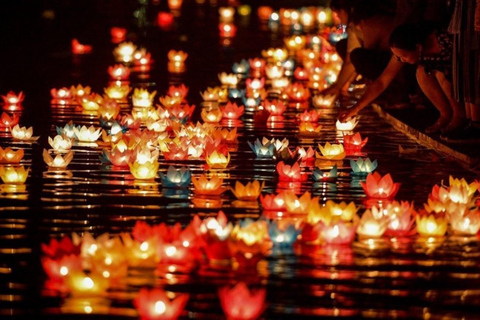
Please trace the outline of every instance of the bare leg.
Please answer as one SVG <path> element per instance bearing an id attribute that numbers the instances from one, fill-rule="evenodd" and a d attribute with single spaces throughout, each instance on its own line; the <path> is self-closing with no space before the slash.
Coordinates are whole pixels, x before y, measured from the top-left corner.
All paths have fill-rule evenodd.
<path id="1" fill-rule="evenodd" d="M 429 133 L 437 132 L 446 127 L 449 123 L 451 119 L 453 111 L 449 101 L 442 88 L 439 83 L 438 79 L 434 76 L 430 76 L 426 74 L 423 66 L 419 65 L 417 69 L 416 75 L 418 83 L 421 89 L 425 95 L 432 103 L 435 107 L 440 113 L 440 116 L 436 123 L 426 129 L 426 132 Z"/>
<path id="2" fill-rule="evenodd" d="M 448 100 L 453 111 L 453 115 L 451 120 L 448 125 L 444 128 L 443 132 L 448 132 L 458 128 L 465 124 L 466 118 L 466 110 L 464 104 L 457 102 L 453 96 L 452 86 L 451 82 L 447 79 L 443 73 L 436 71 L 435 75 L 444 93 Z"/>

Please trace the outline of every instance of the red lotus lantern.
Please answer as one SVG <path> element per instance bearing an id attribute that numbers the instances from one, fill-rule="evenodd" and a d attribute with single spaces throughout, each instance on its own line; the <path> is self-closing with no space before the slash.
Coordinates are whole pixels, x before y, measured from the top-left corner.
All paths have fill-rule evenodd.
<path id="1" fill-rule="evenodd" d="M 86 45 L 82 44 L 76 39 L 72 39 L 71 43 L 72 53 L 75 54 L 88 54 L 92 52 L 92 46 L 90 45 Z"/>
<path id="2" fill-rule="evenodd" d="M 5 96 L 0 96 L 4 99 L 4 104 L 3 108 L 4 110 L 13 111 L 19 111 L 23 109 L 22 103 L 25 97 L 22 91 L 18 95 L 11 91 Z"/>
<path id="3" fill-rule="evenodd" d="M 343 136 L 344 140 L 343 145 L 344 143 L 344 148 L 347 155 L 356 155 L 360 153 L 362 148 L 364 147 L 368 140 L 368 138 L 366 138 L 362 140 L 362 138 L 359 132 L 355 133 L 357 134 L 349 135 L 345 135 Z"/>
<path id="4" fill-rule="evenodd" d="M 302 173 L 300 166 L 298 162 L 296 162 L 293 166 L 287 165 L 282 161 L 277 164 L 276 168 L 279 175 L 279 180 L 281 181 L 298 182 L 306 181 L 308 178 L 308 176 Z"/>
<path id="5" fill-rule="evenodd" d="M 169 28 L 172 24 L 174 20 L 174 17 L 172 13 L 166 12 L 159 12 L 157 16 L 157 24 L 160 28 L 165 29 Z"/>
<path id="6" fill-rule="evenodd" d="M 9 130 L 9 128 L 11 128 L 17 125 L 19 121 L 19 117 L 15 112 L 11 117 L 8 113 L 4 112 L 3 111 L 0 117 L 0 130 Z"/>
<path id="7" fill-rule="evenodd" d="M 111 41 L 116 44 L 120 43 L 126 40 L 126 35 L 127 31 L 125 28 L 117 27 L 111 27 L 110 31 L 111 37 Z"/>
<path id="8" fill-rule="evenodd" d="M 398 191 L 401 184 L 399 183 L 394 183 L 389 173 L 382 177 L 379 173 L 376 172 L 368 174 L 365 182 L 361 181 L 361 185 L 368 197 L 382 199 L 394 198 Z"/>
<path id="9" fill-rule="evenodd" d="M 188 301 L 190 295 L 186 294 L 178 294 L 173 299 L 164 291 L 158 288 L 150 290 L 143 287 L 134 301 L 134 304 L 140 315 L 141 319 L 146 320 L 174 320 L 179 317 Z"/>
<path id="10" fill-rule="evenodd" d="M 265 308 L 266 289 L 261 289 L 251 292 L 245 283 L 241 282 L 232 288 L 226 287 L 219 288 L 219 296 L 222 308 L 228 319 L 243 320 L 251 320 L 258 319 Z"/>

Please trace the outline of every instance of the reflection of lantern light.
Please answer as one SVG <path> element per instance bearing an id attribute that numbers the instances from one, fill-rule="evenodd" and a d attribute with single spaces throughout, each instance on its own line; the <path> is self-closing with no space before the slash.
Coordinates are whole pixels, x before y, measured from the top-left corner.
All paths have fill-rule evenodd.
<path id="1" fill-rule="evenodd" d="M 9 91 L 6 96 L 0 96 L 4 99 L 4 104 L 3 108 L 4 110 L 15 111 L 19 111 L 23 109 L 22 104 L 23 101 L 25 97 L 21 91 L 18 95 L 13 92 L 13 91 Z"/>
<path id="2" fill-rule="evenodd" d="M 21 184 L 25 183 L 26 179 L 28 178 L 29 169 L 25 170 L 24 166 L 17 167 L 7 166 L 0 166 L 0 176 L 1 180 L 5 183 L 16 184 Z"/>
<path id="3" fill-rule="evenodd" d="M 0 146 L 0 163 L 8 163 L 10 164 L 19 163 L 22 159 L 24 155 L 24 150 L 22 149 L 14 150 L 9 147 L 2 149 Z"/>
<path id="4" fill-rule="evenodd" d="M 265 289 L 261 289 L 254 291 L 250 291 L 246 284 L 240 281 L 234 288 L 224 287 L 219 289 L 219 296 L 222 308 L 228 319 L 256 319 L 260 316 L 264 309 L 266 293 Z"/>
<path id="5" fill-rule="evenodd" d="M 399 190 L 400 183 L 394 183 L 389 173 L 382 177 L 381 175 L 376 172 L 369 174 L 368 175 L 365 182 L 361 181 L 362 187 L 367 195 L 372 198 L 379 198 L 383 199 L 388 198 L 393 198 Z"/>
<path id="6" fill-rule="evenodd" d="M 188 300 L 189 296 L 188 294 L 179 294 L 172 300 L 166 292 L 160 289 L 154 289 L 150 290 L 146 288 L 142 288 L 134 301 L 135 306 L 142 319 L 155 320 L 173 320 L 178 318 L 183 310 Z"/>

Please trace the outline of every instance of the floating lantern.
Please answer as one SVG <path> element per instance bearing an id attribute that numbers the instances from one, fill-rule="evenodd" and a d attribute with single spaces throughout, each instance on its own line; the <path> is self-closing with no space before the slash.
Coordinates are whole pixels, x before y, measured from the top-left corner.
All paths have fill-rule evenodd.
<path id="1" fill-rule="evenodd" d="M 301 122 L 317 122 L 322 114 L 322 112 L 318 110 L 312 110 L 308 111 L 308 110 L 296 116 Z"/>
<path id="2" fill-rule="evenodd" d="M 264 210 L 273 211 L 284 211 L 286 210 L 283 192 L 278 194 L 272 194 L 260 195 L 260 199 L 262 206 Z"/>
<path id="3" fill-rule="evenodd" d="M 51 96 L 52 94 L 52 99 L 51 103 L 54 104 L 64 105 L 70 103 L 72 99 L 73 95 L 69 88 L 64 87 L 59 89 L 53 88 L 50 90 Z"/>
<path id="4" fill-rule="evenodd" d="M 338 170 L 336 165 L 334 165 L 330 171 L 326 172 L 324 172 L 318 168 L 315 168 L 312 175 L 315 181 L 324 181 L 330 179 L 334 179 L 338 177 Z"/>
<path id="5" fill-rule="evenodd" d="M 93 125 L 89 127 L 83 126 L 79 128 L 75 127 L 73 129 L 74 134 L 76 139 L 81 142 L 93 142 L 97 141 L 101 134 L 101 130 L 100 128 L 96 129 Z"/>
<path id="6" fill-rule="evenodd" d="M 185 99 L 188 93 L 189 88 L 187 87 L 183 84 L 182 84 L 178 86 L 171 85 L 168 90 L 167 94 L 172 97 L 178 97 L 183 99 L 181 100 Z"/>
<path id="7" fill-rule="evenodd" d="M 298 129 L 299 135 L 317 136 L 321 134 L 321 132 L 322 126 L 315 123 L 316 124 L 309 122 L 301 122 Z"/>
<path id="8" fill-rule="evenodd" d="M 113 53 L 117 62 L 130 63 L 133 61 L 133 56 L 137 48 L 133 43 L 129 42 L 122 42 L 124 43 L 120 43 L 114 50 Z"/>
<path id="9" fill-rule="evenodd" d="M 23 108 L 22 103 L 25 97 L 21 91 L 18 95 L 11 91 L 5 96 L 2 95 L 2 99 L 4 100 L 4 104 L 3 109 L 9 111 L 18 111 L 23 110 Z"/>
<path id="10" fill-rule="evenodd" d="M 72 53 L 75 54 L 87 54 L 91 53 L 93 48 L 92 47 L 91 45 L 86 45 L 82 44 L 76 39 L 72 39 L 71 43 Z"/>
<path id="11" fill-rule="evenodd" d="M 0 163 L 13 164 L 19 164 L 22 159 L 24 155 L 24 150 L 22 149 L 14 150 L 9 147 L 2 149 L 0 146 Z"/>
<path id="12" fill-rule="evenodd" d="M 300 182 L 305 181 L 309 178 L 308 177 L 307 175 L 302 174 L 300 166 L 298 162 L 291 166 L 289 165 L 285 165 L 284 161 L 280 161 L 277 165 L 276 168 L 277 172 L 279 175 L 279 180 L 281 181 Z"/>
<path id="13" fill-rule="evenodd" d="M 350 165 L 352 169 L 352 175 L 357 175 L 359 176 L 366 175 L 373 172 L 377 167 L 378 164 L 376 159 L 372 162 L 369 158 L 364 159 L 360 158 L 359 157 L 356 161 L 353 159 L 350 160 Z"/>
<path id="14" fill-rule="evenodd" d="M 268 100 L 264 100 L 263 105 L 264 108 L 273 116 L 279 116 L 283 115 L 284 111 L 286 110 L 286 106 L 285 105 L 282 101 L 278 100 L 274 100 L 270 101 Z"/>
<path id="15" fill-rule="evenodd" d="M 279 89 L 283 89 L 289 86 L 290 85 L 290 81 L 288 78 L 284 77 L 280 78 L 272 79 L 271 86 L 272 84 L 272 88 Z"/>
<path id="16" fill-rule="evenodd" d="M 79 104 L 82 106 L 83 110 L 88 111 L 97 111 L 99 108 L 100 104 L 104 103 L 103 102 L 103 98 L 98 94 L 93 93 L 91 94 L 85 94 L 77 99 Z"/>
<path id="17" fill-rule="evenodd" d="M 62 156 L 61 154 L 56 154 L 54 159 L 51 155 L 50 155 L 46 149 L 44 149 L 43 152 L 43 158 L 45 162 L 49 167 L 54 168 L 66 168 L 73 158 L 73 152 L 69 152 Z"/>
<path id="18" fill-rule="evenodd" d="M 125 248 L 119 237 L 117 236 L 100 243 L 97 241 L 97 250 L 94 251 L 91 256 L 91 264 L 92 274 L 96 274 L 108 279 L 120 280 L 126 278 L 128 271 L 128 262 L 125 253 Z"/>
<path id="19" fill-rule="evenodd" d="M 33 141 L 31 142 L 38 140 L 39 136 L 33 136 L 33 127 L 29 127 L 28 129 L 25 127 L 21 127 L 17 124 L 11 129 L 11 133 L 14 140 L 25 141 Z"/>
<path id="20" fill-rule="evenodd" d="M 239 118 L 243 115 L 244 111 L 244 106 L 237 106 L 237 104 L 228 102 L 227 105 L 221 108 L 222 112 L 222 118 L 226 119 L 235 120 Z"/>
<path id="21" fill-rule="evenodd" d="M 123 85 L 119 86 L 115 85 L 110 85 L 110 86 L 104 89 L 105 94 L 111 99 L 114 99 L 118 101 L 125 101 L 131 89 L 132 88 L 127 85 Z"/>
<path id="22" fill-rule="evenodd" d="M 189 294 L 179 294 L 174 297 L 168 294 L 164 291 L 160 289 L 154 289 L 150 290 L 142 287 L 137 297 L 134 300 L 134 304 L 141 318 L 145 320 L 174 320 L 178 318 L 187 304 L 189 298 Z"/>
<path id="23" fill-rule="evenodd" d="M 272 158 L 275 154 L 275 146 L 271 143 L 268 140 L 266 144 L 262 144 L 258 138 L 253 144 L 248 141 L 247 143 L 255 154 L 257 158 Z"/>
<path id="24" fill-rule="evenodd" d="M 152 53 L 147 52 L 146 49 L 143 48 L 136 51 L 135 52 L 133 56 L 134 60 L 134 64 L 140 66 L 146 67 L 150 65 L 152 63 L 151 54 Z M 144 69 L 141 69 L 141 71 L 146 71 L 149 69 Z"/>
<path id="25" fill-rule="evenodd" d="M 218 11 L 219 13 L 219 15 L 220 21 L 228 23 L 228 22 L 232 22 L 234 20 L 235 10 L 233 7 L 220 7 Z"/>
<path id="26" fill-rule="evenodd" d="M 225 38 L 231 38 L 235 37 L 237 29 L 237 28 L 233 23 L 229 23 L 223 22 L 225 23 L 220 23 L 218 27 L 219 27 L 219 31 L 220 37 Z"/>
<path id="27" fill-rule="evenodd" d="M 183 167 L 178 169 L 170 165 L 166 174 L 160 173 L 161 182 L 164 187 L 169 188 L 187 188 L 191 181 L 191 173 L 188 169 Z"/>
<path id="28" fill-rule="evenodd" d="M 239 78 L 234 74 L 228 74 L 225 72 L 223 72 L 218 74 L 218 77 L 222 85 L 229 87 L 236 87 L 239 82 Z"/>
<path id="29" fill-rule="evenodd" d="M 442 216 L 436 216 L 433 214 L 420 214 L 416 216 L 416 225 L 417 231 L 421 236 L 426 237 L 443 237 L 447 230 L 447 220 Z"/>
<path id="30" fill-rule="evenodd" d="M 225 169 L 230 161 L 230 153 L 226 153 L 228 154 L 226 155 L 219 153 L 215 150 L 215 151 L 206 157 L 206 162 L 208 166 L 212 169 Z"/>
<path id="31" fill-rule="evenodd" d="M 133 107 L 138 108 L 148 108 L 152 106 L 154 98 L 157 92 L 158 91 L 154 91 L 150 93 L 148 90 L 139 88 L 135 88 L 132 97 L 132 103 Z"/>
<path id="32" fill-rule="evenodd" d="M 96 296 L 105 294 L 106 291 L 110 285 L 109 280 L 99 275 L 91 274 L 87 275 L 83 272 L 79 271 L 71 271 L 66 278 L 67 282 L 67 285 L 70 290 L 72 295 L 77 296 Z"/>
<path id="33" fill-rule="evenodd" d="M 388 219 L 384 216 L 380 217 L 375 217 L 370 210 L 366 210 L 362 216 L 358 224 L 357 229 L 357 233 L 360 237 L 365 238 L 378 238 L 382 236 L 385 232 L 387 228 L 388 224 Z"/>
<path id="34" fill-rule="evenodd" d="M 107 154 L 108 159 L 114 166 L 119 167 L 128 167 L 128 163 L 131 162 L 134 156 L 133 151 L 128 149 L 122 150 L 116 147 L 114 147 L 111 152 Z"/>
<path id="35" fill-rule="evenodd" d="M 126 37 L 127 30 L 125 28 L 117 27 L 111 27 L 110 32 L 111 38 L 111 42 L 116 44 L 125 41 Z"/>
<path id="36" fill-rule="evenodd" d="M 108 73 L 113 80 L 128 80 L 130 75 L 130 69 L 121 64 L 119 64 L 112 66 L 108 67 Z"/>
<path id="37" fill-rule="evenodd" d="M 172 13 L 168 12 L 159 12 L 157 16 L 157 24 L 160 28 L 164 29 L 168 29 L 172 24 L 174 20 L 174 17 Z"/>
<path id="38" fill-rule="evenodd" d="M 297 67 L 294 72 L 294 78 L 300 81 L 304 81 L 308 79 L 309 77 L 309 75 L 306 69 L 299 67 Z"/>
<path id="39" fill-rule="evenodd" d="M 105 98 L 99 106 L 98 113 L 102 121 L 110 121 L 114 119 L 119 115 L 121 108 L 119 104 L 118 104 L 116 100 L 108 98 Z"/>
<path id="40" fill-rule="evenodd" d="M 402 201 L 401 203 L 395 202 L 390 203 L 383 209 L 378 210 L 383 210 L 383 215 L 387 216 L 389 221 L 385 235 L 396 237 L 397 236 L 406 236 L 410 235 L 414 233 L 414 224 L 415 220 L 414 215 L 416 214 L 413 208 L 413 203 L 406 202 Z M 372 212 L 378 209 L 374 207 L 373 207 Z M 379 216 L 378 212 L 376 215 Z"/>
<path id="41" fill-rule="evenodd" d="M 476 235 L 480 229 L 480 211 L 477 209 L 468 209 L 464 210 L 457 210 L 451 213 L 449 217 L 449 221 L 451 226 L 452 231 L 456 234 L 461 235 L 472 236 Z"/>
<path id="42" fill-rule="evenodd" d="M 122 233 L 121 238 L 125 248 L 124 252 L 128 262 L 129 266 L 134 267 L 141 267 L 154 268 L 158 265 L 159 259 L 157 252 L 158 244 L 156 238 L 149 238 L 142 241 L 137 241 L 132 239 L 130 235 L 126 233 Z"/>
<path id="43" fill-rule="evenodd" d="M 222 117 L 222 110 L 219 108 L 203 108 L 201 112 L 201 119 L 207 123 L 217 123 L 221 121 Z"/>
<path id="44" fill-rule="evenodd" d="M 320 223 L 320 238 L 324 241 L 329 244 L 344 245 L 350 244 L 354 241 L 357 224 L 350 222 L 346 222 L 342 220 L 338 220 L 329 224 Z"/>
<path id="45" fill-rule="evenodd" d="M 307 190 L 302 196 L 298 197 L 294 193 L 290 191 L 285 191 L 283 195 L 287 212 L 294 214 L 307 214 L 309 207 L 312 201 L 316 201 L 316 197 L 312 199 L 311 195 Z"/>
<path id="46" fill-rule="evenodd" d="M 315 156 L 315 152 L 313 148 L 309 147 L 310 148 L 306 149 L 302 147 L 297 147 L 297 149 L 291 154 L 292 158 L 295 154 L 298 158 L 298 160 L 303 161 L 309 161 L 313 160 Z"/>
<path id="47" fill-rule="evenodd" d="M 302 102 L 308 100 L 310 97 L 310 92 L 309 88 L 306 87 L 299 83 L 295 83 L 288 86 L 284 89 L 285 92 L 288 96 L 290 100 L 298 102 Z"/>
<path id="48" fill-rule="evenodd" d="M 352 117 L 344 122 L 339 122 L 341 121 L 337 120 L 336 125 L 337 130 L 342 131 L 353 131 L 353 130 L 356 126 L 358 123 L 358 121 L 356 117 Z"/>
<path id="49" fill-rule="evenodd" d="M 267 232 L 268 224 L 264 221 L 251 221 L 250 219 L 246 219 L 239 224 L 237 224 L 231 233 L 228 243 L 230 249 L 239 268 L 255 268 L 260 260 L 266 255 L 271 246 L 271 242 L 268 241 Z"/>
<path id="50" fill-rule="evenodd" d="M 394 198 L 398 191 L 401 184 L 399 183 L 394 183 L 392 179 L 390 174 L 387 174 L 383 177 L 376 172 L 368 174 L 365 182 L 361 181 L 361 185 L 368 197 L 382 199 Z"/>
<path id="51" fill-rule="evenodd" d="M 168 53 L 168 57 L 169 61 L 173 63 L 180 64 L 184 63 L 188 56 L 188 54 L 180 50 L 178 51 L 174 50 L 170 50 Z"/>
<path id="52" fill-rule="evenodd" d="M 194 193 L 198 195 L 209 196 L 218 196 L 225 192 L 226 188 L 222 186 L 223 180 L 217 174 L 213 174 L 209 180 L 206 175 L 202 175 L 197 178 L 192 176 L 192 182 L 194 186 Z"/>
<path id="53" fill-rule="evenodd" d="M 42 265 L 46 273 L 50 279 L 57 281 L 63 281 L 64 278 L 68 276 L 71 271 L 78 272 L 82 270 L 82 259 L 79 255 L 70 254 L 69 255 L 65 255 L 60 258 L 54 259 L 47 257 L 42 257 Z"/>
<path id="54" fill-rule="evenodd" d="M 364 147 L 368 140 L 368 137 L 362 140 L 362 138 L 359 132 L 355 133 L 357 134 L 348 135 L 348 134 L 343 136 L 343 144 L 347 155 L 354 155 L 360 153 L 362 148 Z"/>
<path id="55" fill-rule="evenodd" d="M 7 166 L 0 166 L 0 177 L 3 182 L 7 184 L 24 184 L 28 176 L 29 170 L 30 169 L 25 170 L 24 166 L 17 167 Z"/>
<path id="56" fill-rule="evenodd" d="M 281 221 L 272 221 L 269 226 L 269 236 L 275 247 L 281 250 L 291 249 L 293 245 L 301 231 L 301 230 L 297 228 L 294 224 L 288 221 L 285 222 Z"/>
<path id="57" fill-rule="evenodd" d="M 18 124 L 19 120 L 19 117 L 15 112 L 11 117 L 8 113 L 4 112 L 3 111 L 0 117 L 0 130 L 8 130 Z"/>
<path id="58" fill-rule="evenodd" d="M 318 146 L 320 150 L 321 154 L 320 155 L 317 151 L 316 156 L 318 159 L 327 160 L 342 160 L 345 158 L 346 154 L 343 145 L 339 144 L 331 144 L 328 142 L 323 146 L 319 144 Z"/>
<path id="59" fill-rule="evenodd" d="M 76 86 L 71 86 L 70 91 L 71 92 L 73 97 L 77 98 L 81 98 L 82 97 L 85 95 L 89 95 L 91 92 L 91 88 L 88 86 L 84 87 L 80 84 Z"/>
<path id="60" fill-rule="evenodd" d="M 179 96 L 163 96 L 165 97 L 160 97 L 159 100 L 162 105 L 167 108 L 171 108 L 175 106 L 177 106 L 181 104 L 183 100 L 183 98 Z"/>
<path id="61" fill-rule="evenodd" d="M 231 223 L 229 223 L 224 213 L 220 210 L 216 218 L 210 217 L 202 221 L 198 228 L 198 230 L 202 236 L 203 239 L 206 243 L 205 251 L 210 261 L 215 262 L 219 262 L 221 261 L 230 263 L 231 253 L 228 245 L 227 240 L 231 233 L 233 228 Z"/>
<path id="62" fill-rule="evenodd" d="M 469 196 L 470 196 L 476 192 L 479 187 L 480 189 L 480 183 L 477 181 L 475 181 L 469 184 L 464 178 L 460 179 L 455 178 L 451 176 L 449 176 L 449 186 L 451 187 L 455 186 L 460 187 L 465 187 L 468 191 Z"/>
<path id="63" fill-rule="evenodd" d="M 284 74 L 284 70 L 283 66 L 275 64 L 268 64 L 265 69 L 265 73 L 267 77 L 268 78 L 272 80 L 274 79 L 278 79 L 282 78 Z"/>
<path id="64" fill-rule="evenodd" d="M 265 307 L 266 289 L 261 289 L 254 291 L 250 291 L 246 284 L 242 282 L 240 282 L 232 288 L 226 287 L 219 288 L 219 296 L 222 308 L 228 319 L 249 320 L 259 318 Z"/>
<path id="65" fill-rule="evenodd" d="M 168 6 L 170 10 L 177 10 L 181 9 L 181 8 L 183 1 L 184 0 L 168 0 Z"/>
<path id="66" fill-rule="evenodd" d="M 245 16 L 249 16 L 251 12 L 251 6 L 247 4 L 242 4 L 244 5 L 240 5 L 237 10 L 239 15 L 245 17 Z"/>
<path id="67" fill-rule="evenodd" d="M 260 195 L 263 188 L 264 188 L 265 182 L 260 183 L 260 182 L 256 180 L 252 182 L 249 182 L 245 185 L 244 185 L 238 181 L 236 181 L 235 186 L 235 188 L 231 188 L 232 193 L 233 193 L 238 200 L 247 201 L 256 201 L 257 199 Z"/>
<path id="68" fill-rule="evenodd" d="M 260 6 L 259 8 L 258 6 L 257 13 L 258 17 L 261 21 L 265 21 L 269 20 L 272 13 L 273 13 L 273 9 L 271 7 L 267 6 Z"/>

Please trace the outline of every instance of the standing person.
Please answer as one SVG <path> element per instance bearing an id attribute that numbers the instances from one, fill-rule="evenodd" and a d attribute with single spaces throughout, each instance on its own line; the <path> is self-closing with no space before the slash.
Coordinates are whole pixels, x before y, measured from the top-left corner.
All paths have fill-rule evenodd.
<path id="1" fill-rule="evenodd" d="M 339 119 L 344 121 L 355 115 L 377 97 L 382 91 L 386 89 L 395 76 L 400 70 L 404 63 L 417 65 L 416 72 L 417 81 L 422 91 L 439 112 L 440 116 L 434 124 L 426 129 L 427 134 L 440 132 L 447 133 L 457 129 L 462 126 L 465 120 L 465 110 L 453 97 L 451 80 L 452 44 L 451 40 L 446 33 L 442 33 L 427 25 L 422 26 L 411 24 L 406 24 L 395 28 L 390 37 L 390 48 L 393 55 L 386 69 L 367 89 L 361 99 L 351 108 L 340 112 Z"/>
<path id="2" fill-rule="evenodd" d="M 478 126 L 480 125 L 480 0 L 457 0 L 455 4 L 455 10 L 448 30 L 453 36 L 453 86 L 455 99 L 459 102 L 465 104 L 466 116 L 470 121 Z M 467 138 L 469 131 L 467 127 L 465 130 L 456 132 L 446 138 Z"/>

